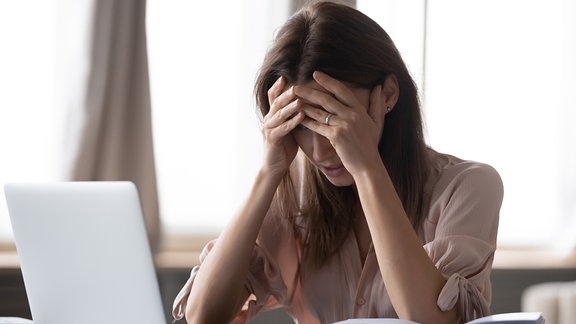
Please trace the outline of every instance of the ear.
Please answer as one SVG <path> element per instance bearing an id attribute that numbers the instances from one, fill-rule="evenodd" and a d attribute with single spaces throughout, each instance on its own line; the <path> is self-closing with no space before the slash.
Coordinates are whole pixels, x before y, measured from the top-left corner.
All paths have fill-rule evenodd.
<path id="1" fill-rule="evenodd" d="M 386 108 L 387 112 L 390 112 L 396 104 L 398 100 L 399 96 L 399 86 L 397 77 L 393 74 L 389 74 L 384 80 L 382 87 L 383 101 Z"/>

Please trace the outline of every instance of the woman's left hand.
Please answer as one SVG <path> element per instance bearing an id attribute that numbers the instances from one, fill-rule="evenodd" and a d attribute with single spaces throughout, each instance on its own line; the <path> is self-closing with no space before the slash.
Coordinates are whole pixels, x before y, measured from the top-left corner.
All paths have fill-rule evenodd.
<path id="1" fill-rule="evenodd" d="M 307 117 L 301 123 L 307 128 L 327 138 L 336 151 L 343 164 L 353 177 L 359 172 L 365 171 L 381 161 L 378 150 L 378 146 L 384 125 L 384 117 L 386 113 L 386 105 L 382 85 L 378 85 L 371 90 L 367 90 L 367 98 L 362 102 L 350 87 L 324 73 L 316 71 L 313 75 L 315 81 L 322 87 L 324 91 L 307 86 L 296 86 L 294 90 L 297 96 L 303 99 L 306 104 L 302 108 Z"/>

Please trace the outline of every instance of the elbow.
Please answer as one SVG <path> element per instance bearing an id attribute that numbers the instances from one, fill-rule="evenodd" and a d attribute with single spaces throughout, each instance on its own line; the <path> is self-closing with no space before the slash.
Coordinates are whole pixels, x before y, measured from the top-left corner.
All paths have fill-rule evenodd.
<path id="1" fill-rule="evenodd" d="M 191 307 L 187 307 L 185 313 L 185 319 L 186 323 L 190 324 L 195 323 L 199 323 L 197 319 L 196 321 L 194 317 L 194 312 L 189 308 Z"/>
<path id="2" fill-rule="evenodd" d="M 187 324 L 201 324 L 212 323 L 217 324 L 221 323 L 223 324 L 230 323 L 234 318 L 229 318 L 222 312 L 207 312 L 205 308 L 203 309 L 200 307 L 196 307 L 188 305 L 185 314 L 185 319 Z"/>
<path id="3" fill-rule="evenodd" d="M 221 323 L 213 320 L 215 319 L 211 319 L 206 313 L 201 311 L 201 310 L 194 309 L 193 307 L 187 307 L 185 314 L 186 323 L 189 324 L 215 323 Z"/>
<path id="4" fill-rule="evenodd" d="M 199 323 L 197 319 L 194 318 L 195 313 L 190 306 L 190 304 L 188 304 L 185 311 L 185 319 L 186 323 L 190 324 L 195 323 Z"/>
<path id="5" fill-rule="evenodd" d="M 231 322 L 238 317 L 242 306 L 247 297 L 242 296 L 240 299 L 224 298 L 220 297 L 216 298 L 211 298 L 215 296 L 194 297 L 190 296 L 185 311 L 185 315 L 186 323 L 191 324 L 201 324 L 212 323 L 217 324 L 221 323 L 226 324 Z M 246 296 L 249 293 L 245 292 Z"/>
<path id="6" fill-rule="evenodd" d="M 212 323 L 220 323 L 207 318 L 205 317 L 207 316 L 201 316 L 203 315 L 193 312 L 186 312 L 186 314 L 185 319 L 187 324 L 193 324 Z"/>
<path id="7" fill-rule="evenodd" d="M 194 307 L 194 303 L 188 303 L 185 313 L 185 319 L 187 324 L 212 323 L 206 314 L 201 309 L 197 309 L 197 307 Z"/>
<path id="8" fill-rule="evenodd" d="M 187 315 L 186 318 L 186 323 L 189 324 L 203 324 L 210 323 L 219 324 L 217 323 L 227 324 L 231 322 L 233 320 L 216 319 L 209 317 L 211 318 L 205 318 L 201 316 L 196 316 L 192 315 L 192 316 Z"/>

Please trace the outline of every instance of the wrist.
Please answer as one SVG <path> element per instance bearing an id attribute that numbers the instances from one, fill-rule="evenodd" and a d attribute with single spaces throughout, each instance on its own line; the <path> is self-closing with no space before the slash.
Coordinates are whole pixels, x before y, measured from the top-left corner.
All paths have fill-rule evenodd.
<path id="1" fill-rule="evenodd" d="M 266 184 L 275 188 L 279 185 L 284 176 L 289 170 L 280 170 L 266 166 L 262 166 L 256 175 L 256 182 L 262 183 Z"/>
<path id="2" fill-rule="evenodd" d="M 379 163 L 370 168 L 366 168 L 354 175 L 356 187 L 361 197 L 367 195 L 376 195 L 379 197 L 389 197 L 386 199 L 390 199 L 393 197 L 399 198 L 390 176 L 382 160 L 379 160 Z"/>
<path id="3" fill-rule="evenodd" d="M 364 160 L 367 161 L 360 166 L 352 170 L 349 170 L 355 181 L 356 182 L 374 179 L 381 177 L 385 172 L 387 175 L 387 171 L 383 162 L 379 154 L 375 154 L 372 158 Z"/>

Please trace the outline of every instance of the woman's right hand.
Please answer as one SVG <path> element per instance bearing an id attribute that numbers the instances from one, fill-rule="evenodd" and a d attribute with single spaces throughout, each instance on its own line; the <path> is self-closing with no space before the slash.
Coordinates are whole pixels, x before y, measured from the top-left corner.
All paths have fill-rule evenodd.
<path id="1" fill-rule="evenodd" d="M 281 76 L 268 91 L 268 98 L 270 105 L 270 109 L 264 120 L 262 132 L 264 141 L 264 168 L 268 171 L 280 176 L 285 174 L 296 155 L 298 147 L 291 133 L 305 118 L 305 114 L 300 110 L 302 105 L 301 100 L 296 97 L 292 86 L 286 89 L 286 82 L 285 78 Z"/>

